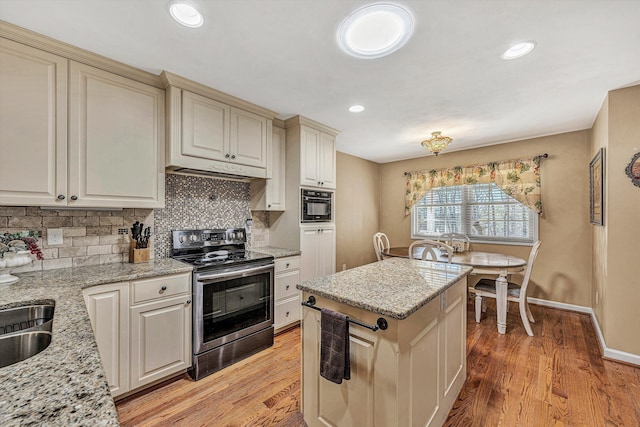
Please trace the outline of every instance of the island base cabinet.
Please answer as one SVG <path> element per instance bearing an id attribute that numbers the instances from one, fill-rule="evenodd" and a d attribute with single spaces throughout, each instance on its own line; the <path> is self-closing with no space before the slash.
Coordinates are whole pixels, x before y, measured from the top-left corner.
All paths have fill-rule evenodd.
<path id="1" fill-rule="evenodd" d="M 466 379 L 466 278 L 464 278 L 404 320 L 393 319 L 316 296 L 317 306 L 342 312 L 355 319 L 374 325 L 379 317 L 384 317 L 389 325 L 387 330 L 373 331 L 353 324 L 349 324 L 351 377 L 338 385 L 321 377 L 319 373 L 320 345 L 320 311 L 303 308 L 303 361 L 302 410 L 308 427 L 323 426 L 357 427 L 366 426 L 442 426 Z M 305 293 L 303 297 L 306 301 L 311 294 Z"/>

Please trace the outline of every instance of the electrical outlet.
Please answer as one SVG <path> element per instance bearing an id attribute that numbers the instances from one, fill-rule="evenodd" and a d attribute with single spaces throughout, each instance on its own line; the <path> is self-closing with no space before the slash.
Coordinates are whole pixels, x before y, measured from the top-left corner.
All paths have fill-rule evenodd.
<path id="1" fill-rule="evenodd" d="M 595 293 L 595 304 L 598 305 L 599 301 L 599 293 L 597 290 Z"/>
<path id="2" fill-rule="evenodd" d="M 62 245 L 63 243 L 63 238 L 62 229 L 47 229 L 47 244 L 51 246 L 56 245 Z"/>
<path id="3" fill-rule="evenodd" d="M 347 269 L 347 265 L 346 263 L 342 265 L 342 271 L 345 271 Z"/>

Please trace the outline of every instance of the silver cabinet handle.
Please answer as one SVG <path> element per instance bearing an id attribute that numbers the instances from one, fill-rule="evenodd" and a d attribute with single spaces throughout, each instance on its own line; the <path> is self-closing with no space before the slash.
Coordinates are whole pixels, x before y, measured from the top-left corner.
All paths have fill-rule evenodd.
<path id="1" fill-rule="evenodd" d="M 78 200 L 78 197 L 76 195 L 72 195 L 71 198 L 72 201 L 74 201 Z"/>
<path id="2" fill-rule="evenodd" d="M 57 196 L 57 199 L 60 200 L 64 200 L 65 198 L 65 196 L 61 194 Z"/>

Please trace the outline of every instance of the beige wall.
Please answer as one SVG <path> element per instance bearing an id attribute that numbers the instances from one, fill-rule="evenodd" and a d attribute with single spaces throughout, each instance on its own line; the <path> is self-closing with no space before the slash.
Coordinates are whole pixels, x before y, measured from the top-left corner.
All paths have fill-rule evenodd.
<path id="1" fill-rule="evenodd" d="M 606 158 L 606 176 L 605 237 L 606 253 L 604 257 L 605 271 L 601 300 L 604 324 L 601 328 L 608 348 L 630 353 L 640 355 L 640 311 L 637 306 L 640 299 L 640 264 L 638 260 L 638 245 L 640 241 L 640 188 L 634 186 L 624 171 L 634 154 L 640 150 L 640 85 L 610 92 L 608 98 L 608 140 Z M 603 259 L 596 258 L 597 252 L 594 244 L 594 262 L 602 263 Z"/>
<path id="2" fill-rule="evenodd" d="M 381 165 L 380 229 L 389 236 L 392 246 L 406 246 L 410 244 L 410 217 L 404 217 L 404 198 L 406 181 L 402 172 L 448 167 L 531 156 L 548 152 L 550 157 L 544 160 L 541 167 L 544 215 L 540 220 L 540 239 L 542 244 L 532 276 L 529 296 L 554 301 L 591 307 L 591 227 L 589 223 L 588 168 L 590 157 L 590 131 L 579 131 L 469 150 L 446 152 L 437 157 L 431 156 Z M 472 249 L 509 253 L 526 259 L 530 250 L 529 246 L 512 246 L 481 244 L 473 244 Z"/>
<path id="3" fill-rule="evenodd" d="M 339 152 L 337 156 L 336 226 L 336 268 L 339 272 L 346 263 L 346 268 L 351 268 L 376 261 L 372 240 L 373 234 L 378 231 L 379 224 L 378 220 L 380 199 L 379 176 L 379 164 Z"/>

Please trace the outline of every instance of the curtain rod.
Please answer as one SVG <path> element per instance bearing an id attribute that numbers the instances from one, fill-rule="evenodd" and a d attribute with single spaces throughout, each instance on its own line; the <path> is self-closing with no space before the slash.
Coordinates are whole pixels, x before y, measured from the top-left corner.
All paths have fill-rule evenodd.
<path id="1" fill-rule="evenodd" d="M 537 159 L 548 158 L 549 156 L 549 154 L 548 153 L 544 153 L 533 157 L 534 159 L 537 158 Z M 404 172 L 403 174 L 404 176 L 408 176 L 412 173 L 410 172 Z"/>

